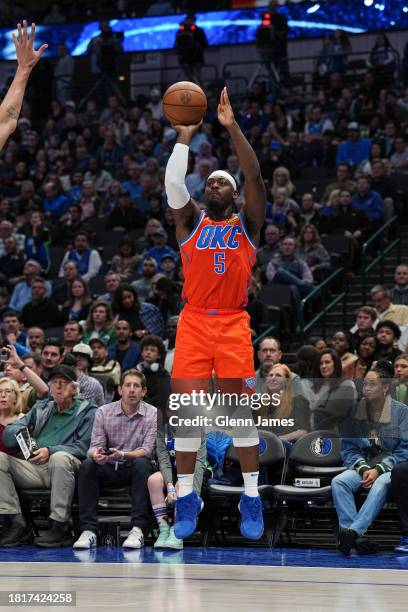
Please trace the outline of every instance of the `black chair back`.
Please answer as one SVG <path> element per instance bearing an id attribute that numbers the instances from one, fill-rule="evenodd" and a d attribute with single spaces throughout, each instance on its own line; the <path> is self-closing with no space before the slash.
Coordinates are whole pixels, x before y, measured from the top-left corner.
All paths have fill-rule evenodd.
<path id="1" fill-rule="evenodd" d="M 285 458 L 285 450 L 282 441 L 274 433 L 264 430 L 259 430 L 259 460 L 260 466 L 266 465 L 271 466 L 282 464 Z M 236 448 L 231 444 L 227 451 L 226 458 L 235 462 L 239 462 L 238 454 Z"/>
<path id="2" fill-rule="evenodd" d="M 290 464 L 296 465 L 305 465 L 319 467 L 335 467 L 342 466 L 343 462 L 340 451 L 341 449 L 341 438 L 334 436 L 333 432 L 323 430 L 319 430 L 305 435 L 295 443 L 291 451 L 289 460 Z"/>

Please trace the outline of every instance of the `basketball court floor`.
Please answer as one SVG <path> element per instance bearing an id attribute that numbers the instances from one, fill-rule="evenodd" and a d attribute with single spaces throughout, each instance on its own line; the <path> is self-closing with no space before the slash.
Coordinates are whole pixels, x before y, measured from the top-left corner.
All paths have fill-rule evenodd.
<path id="1" fill-rule="evenodd" d="M 390 552 L 382 552 L 375 556 L 346 558 L 334 551 L 285 548 L 201 548 L 187 547 L 182 551 L 156 551 L 149 547 L 135 551 L 116 548 L 100 548 L 88 551 L 74 551 L 70 549 L 42 549 L 29 546 L 0 551 L 0 591 L 44 592 L 74 591 L 76 595 L 76 606 L 64 610 L 112 612 L 118 610 L 136 610 L 146 612 L 189 612 L 214 611 L 219 612 L 308 611 L 342 612 L 363 611 L 378 612 L 407 611 L 408 605 L 408 557 Z M 41 609 L 39 607 L 7 604 L 6 609 L 13 610 Z M 62 607 L 50 606 L 46 610 L 58 610 Z"/>

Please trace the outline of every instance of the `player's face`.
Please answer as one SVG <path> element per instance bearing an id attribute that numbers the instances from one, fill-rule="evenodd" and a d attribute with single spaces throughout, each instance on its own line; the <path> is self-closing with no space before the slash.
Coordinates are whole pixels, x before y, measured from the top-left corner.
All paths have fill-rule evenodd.
<path id="1" fill-rule="evenodd" d="M 208 179 L 206 185 L 205 192 L 208 208 L 217 211 L 222 211 L 232 204 L 234 190 L 230 182 L 226 179 L 222 177 L 213 177 Z"/>

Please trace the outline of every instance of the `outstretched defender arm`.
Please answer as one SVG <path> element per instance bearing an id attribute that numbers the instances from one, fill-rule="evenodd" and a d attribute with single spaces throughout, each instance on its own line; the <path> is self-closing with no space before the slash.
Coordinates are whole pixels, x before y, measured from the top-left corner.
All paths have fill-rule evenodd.
<path id="1" fill-rule="evenodd" d="M 217 112 L 219 121 L 228 131 L 235 148 L 245 180 L 244 190 L 245 198 L 245 203 L 242 210 L 252 239 L 258 244 L 260 231 L 264 223 L 266 206 L 266 192 L 257 157 L 253 149 L 244 135 L 235 119 L 232 107 L 230 103 L 226 86 L 221 93 L 220 101 Z"/>
<path id="2" fill-rule="evenodd" d="M 180 125 L 172 125 L 176 130 L 178 135 L 177 142 L 169 159 L 166 167 L 165 180 L 165 186 L 169 206 L 173 209 L 176 226 L 176 233 L 177 239 L 180 243 L 188 236 L 194 227 L 200 215 L 200 209 L 197 203 L 191 198 L 189 193 L 185 184 L 185 177 L 187 172 L 189 149 L 189 144 L 193 136 L 198 130 L 202 124 L 202 120 L 200 123 L 188 126 Z"/>
<path id="3" fill-rule="evenodd" d="M 18 65 L 13 81 L 4 99 L 0 106 L 0 149 L 2 149 L 8 138 L 15 130 L 17 126 L 17 121 L 20 113 L 27 82 L 32 70 L 39 60 L 48 45 L 44 44 L 37 51 L 33 48 L 35 36 L 35 24 L 32 23 L 30 36 L 28 35 L 27 26 L 27 21 L 23 20 L 23 28 L 20 23 L 17 26 L 17 36 L 13 33 L 13 40 L 16 50 L 16 54 Z"/>

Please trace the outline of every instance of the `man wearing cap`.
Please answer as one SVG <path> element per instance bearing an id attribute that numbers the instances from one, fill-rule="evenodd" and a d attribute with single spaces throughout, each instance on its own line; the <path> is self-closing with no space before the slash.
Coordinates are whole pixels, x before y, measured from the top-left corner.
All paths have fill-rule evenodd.
<path id="1" fill-rule="evenodd" d="M 92 348 L 87 344 L 81 343 L 73 346 L 72 353 L 76 360 L 76 371 L 80 394 L 80 397 L 92 402 L 98 407 L 105 403 L 104 391 L 100 382 L 91 376 L 89 376 L 89 370 L 93 364 L 93 353 Z"/>
<path id="2" fill-rule="evenodd" d="M 160 266 L 162 258 L 165 256 L 171 256 L 177 259 L 177 255 L 173 249 L 167 245 L 167 241 L 168 237 L 167 232 L 162 228 L 157 228 L 151 235 L 153 246 L 145 252 L 143 262 L 146 258 L 150 257 L 154 258 L 158 266 Z"/>
<path id="3" fill-rule="evenodd" d="M 75 371 L 69 366 L 59 365 L 50 373 L 50 397 L 36 402 L 31 410 L 22 418 L 7 426 L 3 434 L 4 442 L 10 448 L 19 447 L 15 436 L 26 427 L 39 446 L 31 458 L 27 460 L 0 453 L 0 515 L 11 521 L 10 527 L 4 530 L 0 542 L 1 547 L 14 547 L 32 540 L 32 528 L 26 522 L 22 513 L 16 488 L 51 488 L 50 513 L 52 528 L 43 536 L 36 538 L 35 543 L 43 547 L 56 547 L 70 545 L 72 540 L 69 522 L 75 486 L 75 477 L 90 445 L 92 427 L 96 408 L 95 404 L 77 398 L 77 377 Z"/>
<path id="4" fill-rule="evenodd" d="M 116 387 L 120 384 L 121 370 L 120 364 L 115 359 L 109 359 L 109 354 L 107 342 L 102 338 L 94 338 L 89 341 L 89 345 L 93 353 L 93 364 L 88 373 L 105 387 L 105 401 L 111 401 L 115 395 Z M 107 397 L 109 393 L 110 398 Z"/>
<path id="5" fill-rule="evenodd" d="M 349 123 L 347 127 L 348 135 L 347 140 L 341 142 L 338 148 L 336 160 L 336 164 L 345 163 L 357 167 L 362 161 L 370 159 L 371 139 L 360 138 L 360 129 L 358 123 L 353 121 Z"/>

